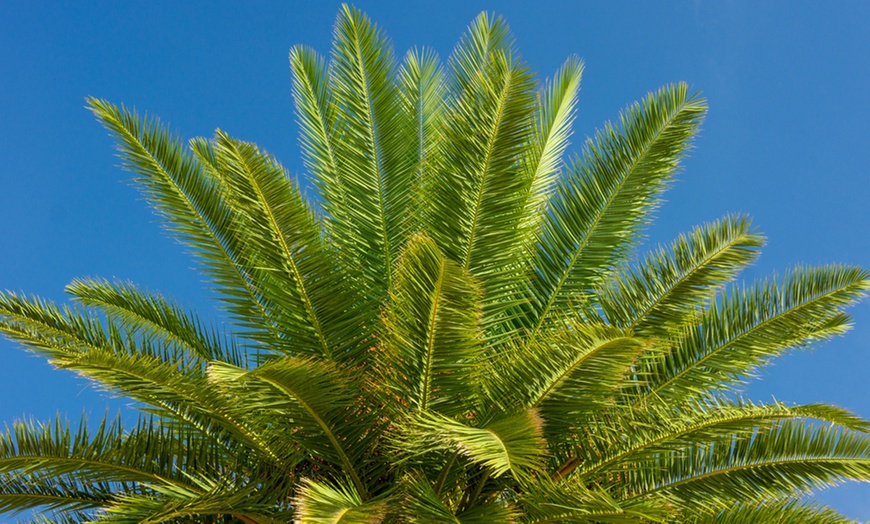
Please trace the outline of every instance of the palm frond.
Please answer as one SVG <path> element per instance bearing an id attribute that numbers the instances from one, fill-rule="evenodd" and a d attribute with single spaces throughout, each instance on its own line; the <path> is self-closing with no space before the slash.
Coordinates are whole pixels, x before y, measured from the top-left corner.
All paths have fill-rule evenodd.
<path id="1" fill-rule="evenodd" d="M 391 302 L 384 317 L 386 353 L 383 359 L 383 375 L 393 392 L 412 410 L 433 410 L 449 414 L 459 413 L 470 398 L 470 368 L 482 345 L 482 335 L 480 327 L 480 303 L 481 293 L 478 286 L 458 264 L 445 258 L 431 239 L 421 235 L 413 238 L 398 262 Z"/>
<path id="2" fill-rule="evenodd" d="M 683 508 L 728 509 L 738 503 L 757 502 L 784 497 L 798 497 L 812 491 L 852 480 L 870 481 L 870 436 L 838 427 L 785 419 L 773 428 L 762 428 L 749 438 L 738 434 L 687 446 L 669 453 L 661 454 L 655 467 L 626 468 L 621 473 L 627 492 L 633 493 L 628 500 L 640 500 L 649 495 L 666 494 L 678 498 Z"/>
<path id="3" fill-rule="evenodd" d="M 281 508 L 253 489 L 247 488 L 238 489 L 229 482 L 204 482 L 201 491 L 196 492 L 180 490 L 163 490 L 145 495 L 131 494 L 121 496 L 98 515 L 94 522 L 120 524 L 159 524 L 167 522 L 242 522 L 246 524 L 269 524 L 289 521 L 293 512 L 288 508 Z"/>
<path id="4" fill-rule="evenodd" d="M 41 481 L 66 478 L 72 475 L 80 482 L 96 485 L 103 483 L 120 483 L 121 491 L 129 484 L 184 487 L 191 487 L 186 471 L 217 475 L 216 471 L 209 472 L 211 465 L 226 461 L 228 456 L 198 434 L 189 430 L 168 430 L 160 428 L 153 419 L 144 419 L 131 431 L 124 431 L 119 420 L 104 419 L 95 431 L 89 431 L 84 420 L 74 432 L 69 424 L 58 418 L 52 423 L 17 422 L 0 436 L 0 475 L 38 475 Z"/>
<path id="5" fill-rule="evenodd" d="M 848 518 L 831 508 L 817 503 L 807 502 L 791 499 L 786 499 L 775 501 L 766 501 L 759 503 L 752 503 L 740 504 L 721 511 L 693 517 L 685 522 L 692 524 L 742 524 L 751 522 L 760 523 L 795 524 L 857 524 L 854 520 Z"/>
<path id="6" fill-rule="evenodd" d="M 624 270 L 608 281 L 607 286 L 596 293 L 601 308 L 609 323 L 631 331 L 642 337 L 668 337 L 683 328 L 703 310 L 714 297 L 716 291 L 756 258 L 763 241 L 762 237 L 752 232 L 747 217 L 730 216 L 721 220 L 697 228 L 687 235 L 681 235 L 667 248 L 659 248 L 644 259 L 636 269 Z"/>
<path id="7" fill-rule="evenodd" d="M 459 501 L 446 501 L 438 494 L 426 480 L 421 477 L 409 477 L 404 479 L 403 487 L 407 497 L 404 501 L 402 515 L 407 522 L 418 524 L 512 524 L 518 521 L 519 515 L 516 508 L 502 501 L 487 501 L 466 509 L 459 509 Z"/>
<path id="8" fill-rule="evenodd" d="M 192 248 L 221 293 L 224 303 L 235 319 L 255 337 L 259 334 L 273 332 L 276 326 L 250 274 L 255 270 L 239 257 L 238 250 L 240 239 L 236 236 L 232 221 L 232 213 L 223 198 L 219 182 L 205 172 L 199 162 L 158 119 L 142 118 L 134 112 L 102 100 L 88 99 L 90 108 L 100 121 L 118 140 L 118 147 L 125 169 L 137 175 L 136 182 L 174 236 Z"/>
<path id="9" fill-rule="evenodd" d="M 294 434 L 293 445 L 303 446 L 308 452 L 334 466 L 336 471 L 350 478 L 357 493 L 364 499 L 369 498 L 364 476 L 359 470 L 365 466 L 366 456 L 374 451 L 365 445 L 380 433 L 376 419 L 354 408 L 359 394 L 354 382 L 342 376 L 339 369 L 315 360 L 286 357 L 271 361 L 249 371 L 220 363 L 213 363 L 209 369 L 209 378 L 216 386 L 224 388 L 229 395 L 245 399 L 246 408 L 254 417 L 269 421 L 276 437 L 286 431 Z"/>
<path id="10" fill-rule="evenodd" d="M 363 503 L 358 493 L 351 486 L 333 485 L 315 481 L 310 479 L 303 482 L 293 500 L 295 521 L 313 524 L 375 524 L 382 521 L 386 509 L 384 501 Z"/>
<path id="11" fill-rule="evenodd" d="M 703 99 L 689 95 L 685 83 L 665 87 L 625 110 L 620 117 L 620 126 L 608 124 L 585 144 L 582 157 L 570 165 L 549 205 L 542 225 L 534 260 L 531 305 L 526 321 L 533 337 L 550 318 L 551 312 L 564 310 L 589 292 L 591 287 L 600 283 L 609 270 L 623 261 L 659 201 L 659 196 L 670 180 L 698 127 L 706 109 Z"/>
<path id="12" fill-rule="evenodd" d="M 227 198 L 236 216 L 236 226 L 246 241 L 242 248 L 245 258 L 260 269 L 262 278 L 258 288 L 272 306 L 273 316 L 281 327 L 280 348 L 269 347 L 291 353 L 317 354 L 328 359 L 356 357 L 358 341 L 370 335 L 360 329 L 374 326 L 374 319 L 361 316 L 361 310 L 369 314 L 370 308 L 359 308 L 364 302 L 354 295 L 352 286 L 340 280 L 333 254 L 324 246 L 320 233 L 320 225 L 298 188 L 280 164 L 255 146 L 232 138 L 219 130 L 212 145 L 217 165 L 218 175 L 228 190 Z"/>
<path id="13" fill-rule="evenodd" d="M 643 468 L 660 459 L 660 454 L 717 441 L 722 438 L 752 438 L 760 428 L 775 427 L 783 421 L 808 420 L 822 422 L 855 432 L 868 432 L 870 423 L 844 410 L 823 405 L 786 406 L 780 403 L 761 405 L 744 400 L 709 399 L 703 402 L 690 402 L 680 405 L 646 406 L 643 411 L 619 413 L 615 412 L 586 420 L 587 428 L 586 438 L 576 440 L 573 452 L 578 461 L 565 461 L 555 475 L 564 477 L 576 466 L 576 475 L 587 482 L 599 476 L 616 478 L 627 467 Z"/>
<path id="14" fill-rule="evenodd" d="M 596 524 L 603 523 L 626 524 L 635 523 L 664 522 L 674 514 L 664 499 L 652 501 L 640 501 L 629 504 L 621 504 L 608 495 L 606 491 L 591 489 L 582 483 L 574 481 L 556 483 L 544 478 L 537 479 L 534 484 L 527 487 L 525 492 L 518 500 L 524 511 L 525 517 L 522 522 L 533 524 L 551 524 L 564 522 Z"/>
<path id="15" fill-rule="evenodd" d="M 403 113 L 397 84 L 394 78 L 396 66 L 391 46 L 381 30 L 357 9 L 345 5 L 339 14 L 335 27 L 329 83 L 333 103 L 342 110 L 335 113 L 335 127 L 341 139 L 335 142 L 334 151 L 340 189 L 330 189 L 322 194 L 326 212 L 343 220 L 329 222 L 332 234 L 339 247 L 360 266 L 373 294 L 381 299 L 390 287 L 393 262 L 409 237 L 407 218 L 411 216 L 410 197 L 416 166 L 407 154 L 408 148 L 402 131 L 413 126 L 409 122 L 411 115 Z M 346 202 L 328 200 L 336 193 L 345 194 Z"/>
<path id="16" fill-rule="evenodd" d="M 120 281 L 111 282 L 102 278 L 74 279 L 65 289 L 75 300 L 89 307 L 97 308 L 118 324 L 143 337 L 158 339 L 162 344 L 175 345 L 204 361 L 217 360 L 225 361 L 239 365 L 244 365 L 245 358 L 229 337 L 221 337 L 214 328 L 207 328 L 201 320 L 193 313 L 184 311 L 179 305 L 159 294 L 148 292 L 137 287 L 130 282 Z"/>
<path id="17" fill-rule="evenodd" d="M 856 267 L 830 265 L 814 268 L 797 267 L 780 278 L 762 281 L 747 289 L 736 288 L 701 316 L 699 324 L 688 329 L 669 353 L 656 360 L 648 367 L 648 383 L 634 401 L 635 405 L 649 398 L 671 399 L 726 388 L 745 379 L 757 368 L 788 349 L 805 347 L 847 331 L 850 319 L 842 310 L 861 298 L 870 288 L 870 272 Z"/>
<path id="18" fill-rule="evenodd" d="M 507 348 L 502 357 L 495 358 L 484 386 L 489 394 L 491 402 L 502 403 L 505 408 L 515 403 L 525 407 L 540 408 L 542 417 L 550 424 L 554 424 L 556 432 L 562 431 L 565 424 L 571 425 L 589 412 L 596 412 L 609 405 L 613 405 L 616 392 L 625 385 L 626 377 L 641 352 L 648 349 L 648 343 L 626 335 L 622 330 L 609 326 L 566 321 L 564 329 L 544 336 L 531 343 Z"/>
<path id="19" fill-rule="evenodd" d="M 434 413 L 420 413 L 401 425 L 403 434 L 395 444 L 412 456 L 423 454 L 438 450 L 457 451 L 474 462 L 490 469 L 492 476 L 497 477 L 509 472 L 514 478 L 525 479 L 533 472 L 541 471 L 546 450 L 542 434 L 542 420 L 534 409 L 496 416 L 477 427 Z"/>
<path id="20" fill-rule="evenodd" d="M 568 146 L 576 110 L 582 74 L 584 67 L 582 60 L 572 55 L 544 86 L 539 94 L 536 110 L 534 130 L 524 163 L 531 176 L 530 196 L 524 214 L 526 221 L 524 229 L 531 232 L 537 231 L 540 220 L 544 217 L 545 206 L 551 195 L 559 174 L 563 167 L 563 155 Z"/>
<path id="21" fill-rule="evenodd" d="M 120 392 L 153 408 L 152 412 L 169 419 L 182 421 L 213 439 L 217 445 L 226 445 L 226 437 L 231 435 L 230 441 L 241 442 L 275 461 L 287 460 L 270 448 L 259 431 L 246 417 L 244 410 L 207 382 L 201 361 L 190 361 L 167 346 L 154 346 L 108 321 L 105 329 L 97 316 L 36 299 L 27 299 L 11 293 L 0 293 L 0 331 L 47 358 L 52 364 L 62 369 L 69 369 L 96 381 L 107 389 Z"/>
<path id="22" fill-rule="evenodd" d="M 76 481 L 75 478 L 58 480 L 44 479 L 37 476 L 12 474 L 14 475 L 0 475 L 0 512 L 14 514 L 31 510 L 50 511 L 62 513 L 71 512 L 80 512 L 100 508 L 114 499 L 115 493 L 111 486 L 107 484 L 88 486 Z"/>
<path id="23" fill-rule="evenodd" d="M 502 53 L 492 57 L 487 68 L 471 79 L 469 86 L 446 119 L 443 166 L 438 166 L 434 175 L 426 219 L 428 231 L 444 253 L 486 284 L 485 308 L 500 310 L 519 294 L 516 284 L 517 271 L 514 254 L 524 248 L 515 231 L 523 224 L 523 214 L 528 201 L 532 175 L 523 170 L 519 160 L 524 147 L 531 139 L 532 119 L 534 106 L 533 79 L 527 68 L 512 57 Z"/>
<path id="24" fill-rule="evenodd" d="M 443 153 L 444 142 L 443 121 L 447 107 L 444 100 L 446 87 L 445 73 L 434 51 L 430 49 L 408 51 L 397 75 L 403 111 L 411 117 L 406 121 L 414 125 L 407 132 L 405 140 L 415 168 L 415 180 L 411 196 L 414 200 L 415 208 L 422 206 L 432 183 L 431 179 L 433 166 L 441 165 L 440 157 Z M 411 225 L 415 230 L 419 230 L 421 223 Z M 421 220 L 416 213 L 414 219 Z"/>

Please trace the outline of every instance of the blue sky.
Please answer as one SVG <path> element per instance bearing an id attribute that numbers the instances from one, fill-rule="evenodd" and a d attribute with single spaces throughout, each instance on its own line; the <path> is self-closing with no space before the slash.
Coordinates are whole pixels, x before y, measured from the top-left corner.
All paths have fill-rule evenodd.
<path id="1" fill-rule="evenodd" d="M 870 267 L 869 169 L 870 163 L 870 2 L 643 2 L 385 2 L 363 1 L 356 4 L 387 30 L 399 54 L 414 46 L 431 46 L 444 58 L 469 22 L 482 9 L 506 16 L 525 58 L 541 77 L 549 76 L 571 53 L 585 58 L 586 67 L 575 130 L 575 145 L 631 102 L 665 83 L 684 80 L 707 97 L 711 110 L 700 138 L 650 232 L 651 242 L 664 242 L 695 225 L 734 211 L 748 213 L 769 239 L 760 261 L 743 276 L 749 280 L 785 270 L 796 263 L 844 262 Z M 102 97 L 157 114 L 185 136 L 209 135 L 218 127 L 274 152 L 290 170 L 304 176 L 296 139 L 287 56 L 290 46 L 301 42 L 327 53 L 338 2 L 48 2 L 3 0 L 0 13 L 0 289 L 21 290 L 64 301 L 63 287 L 76 276 L 119 277 L 170 294 L 206 313 L 218 315 L 185 249 L 163 235 L 151 212 L 116 165 L 110 138 L 83 107 L 86 95 Z M 870 301 L 853 308 L 856 326 L 847 336 L 808 352 L 794 353 L 779 361 L 747 389 L 755 399 L 836 403 L 869 418 Z M 125 407 L 66 372 L 58 372 L 4 340 L 0 342 L 0 421 L 29 416 L 45 420 L 58 412 L 76 419 L 82 411 L 94 417 Z M 849 485 L 825 492 L 823 498 L 856 519 L 870 520 L 870 486 Z"/>

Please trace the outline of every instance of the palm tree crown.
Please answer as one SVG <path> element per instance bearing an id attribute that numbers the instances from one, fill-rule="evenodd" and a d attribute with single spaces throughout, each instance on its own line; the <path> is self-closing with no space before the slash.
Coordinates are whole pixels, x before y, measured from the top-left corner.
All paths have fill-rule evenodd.
<path id="1" fill-rule="evenodd" d="M 843 311 L 870 290 L 870 272 L 849 266 L 796 267 L 779 277 L 744 286 L 731 283 L 755 259 L 764 241 L 745 216 L 728 214 L 638 258 L 634 249 L 705 115 L 705 101 L 681 84 L 665 86 L 629 107 L 565 160 L 583 65 L 570 57 L 552 79 L 540 85 L 515 51 L 504 21 L 483 13 L 473 22 L 445 65 L 431 50 L 413 50 L 398 61 L 382 31 L 352 7 L 339 12 L 329 60 L 302 46 L 289 53 L 303 155 L 317 197 L 313 206 L 273 156 L 222 131 L 184 143 L 159 121 L 94 98 L 89 108 L 116 138 L 122 160 L 171 233 L 193 249 L 232 320 L 233 332 L 218 330 L 169 299 L 122 281 L 81 279 L 67 286 L 75 304 L 66 306 L 10 292 L 0 294 L 0 330 L 60 368 L 70 369 L 136 401 L 144 415 L 133 429 L 108 419 L 97 426 L 17 422 L 0 437 L 0 512 L 40 511 L 44 522 L 438 523 L 673 522 L 848 522 L 845 518 L 805 497 L 808 492 L 847 480 L 870 480 L 870 422 L 827 405 L 756 404 L 739 396 L 736 389 L 758 369 L 788 349 L 810 346 L 848 330 L 850 317 Z"/>

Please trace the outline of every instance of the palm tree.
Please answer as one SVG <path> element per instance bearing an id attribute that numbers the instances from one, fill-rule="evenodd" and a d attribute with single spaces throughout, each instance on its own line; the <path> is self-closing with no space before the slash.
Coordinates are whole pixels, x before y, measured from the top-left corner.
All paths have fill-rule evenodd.
<path id="1" fill-rule="evenodd" d="M 110 419 L 97 425 L 15 422 L 0 439 L 0 512 L 31 512 L 44 522 L 438 523 L 669 522 L 848 522 L 844 517 L 807 499 L 806 493 L 847 480 L 870 480 L 870 423 L 831 405 L 756 404 L 738 395 L 739 386 L 775 356 L 842 334 L 850 326 L 846 309 L 870 289 L 870 272 L 847 266 L 797 267 L 780 276 L 748 285 L 731 284 L 756 257 L 764 240 L 744 216 L 726 215 L 638 258 L 634 250 L 704 116 L 705 102 L 678 83 L 649 94 L 595 134 L 573 160 L 565 159 L 583 65 L 573 57 L 542 86 L 516 54 L 506 23 L 483 13 L 474 21 L 445 66 L 431 50 L 411 51 L 399 63 L 383 33 L 358 11 L 345 6 L 339 15 L 329 62 L 303 46 L 290 52 L 302 149 L 318 197 L 311 204 L 274 157 L 219 130 L 213 138 L 183 142 L 157 120 L 95 98 L 88 101 L 94 114 L 117 139 L 121 158 L 172 234 L 193 249 L 232 320 L 233 332 L 223 332 L 165 297 L 124 282 L 90 279 L 70 283 L 71 306 L 8 292 L 0 295 L 0 330 L 35 353 L 136 401 L 143 415 L 132 429 Z"/>

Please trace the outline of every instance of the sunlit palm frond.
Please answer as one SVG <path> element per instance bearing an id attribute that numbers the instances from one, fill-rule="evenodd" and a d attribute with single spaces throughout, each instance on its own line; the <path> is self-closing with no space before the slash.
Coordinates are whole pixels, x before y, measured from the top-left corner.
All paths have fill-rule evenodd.
<path id="1" fill-rule="evenodd" d="M 583 155 L 569 166 L 549 205 L 541 227 L 534 263 L 531 303 L 527 323 L 533 337 L 552 317 L 552 312 L 570 308 L 571 302 L 588 293 L 591 287 L 601 283 L 610 269 L 625 259 L 658 202 L 660 194 L 669 182 L 698 127 L 706 109 L 703 99 L 689 94 L 685 83 L 665 87 L 625 110 L 620 117 L 619 125 L 608 124 L 585 145 Z"/>
<path id="2" fill-rule="evenodd" d="M 208 328 L 194 313 L 185 311 L 178 305 L 161 295 L 142 290 L 129 282 L 89 278 L 90 279 L 76 279 L 67 286 L 66 291 L 73 296 L 75 300 L 87 306 L 99 309 L 116 322 L 143 337 L 153 337 L 159 340 L 159 344 L 176 345 L 180 350 L 196 356 L 206 361 L 213 360 L 225 361 L 244 366 L 245 356 L 228 337 L 223 337 L 213 328 Z"/>
<path id="3" fill-rule="evenodd" d="M 659 248 L 645 258 L 636 269 L 624 270 L 607 281 L 606 287 L 596 293 L 602 311 L 609 322 L 642 337 L 670 337 L 689 324 L 708 305 L 722 285 L 726 284 L 757 257 L 763 238 L 751 231 L 747 217 L 732 216 L 695 229 L 687 235 L 682 235 L 666 248 Z"/>
<path id="4" fill-rule="evenodd" d="M 669 353 L 658 359 L 650 369 L 648 383 L 634 403 L 639 403 L 648 398 L 669 399 L 703 394 L 742 382 L 761 365 L 790 348 L 800 348 L 842 333 L 848 329 L 850 320 L 843 310 L 861 298 L 870 288 L 870 273 L 860 268 L 834 265 L 814 268 L 796 268 L 779 279 L 764 280 L 746 289 L 734 288 L 701 316 L 699 324 L 688 329 Z"/>
<path id="5" fill-rule="evenodd" d="M 468 395 L 474 361 L 481 348 L 483 340 L 480 325 L 480 291 L 478 286 L 458 264 L 445 258 L 433 241 L 424 236 L 418 236 L 411 241 L 398 263 L 391 302 L 385 314 L 385 350 L 382 373 L 389 388 L 412 410 L 432 410 L 450 414 L 460 413 L 469 406 L 472 399 L 462 397 Z"/>
<path id="6" fill-rule="evenodd" d="M 91 110 L 108 130 L 117 138 L 119 153 L 125 169 L 137 175 L 136 182 L 174 235 L 193 249 L 223 295 L 224 303 L 236 321 L 250 331 L 249 335 L 253 336 L 274 331 L 276 327 L 251 275 L 252 269 L 239 257 L 238 245 L 240 241 L 234 233 L 232 214 L 223 198 L 217 180 L 207 175 L 198 161 L 158 119 L 142 117 L 124 107 L 115 106 L 106 101 L 90 98 L 88 102 Z"/>

